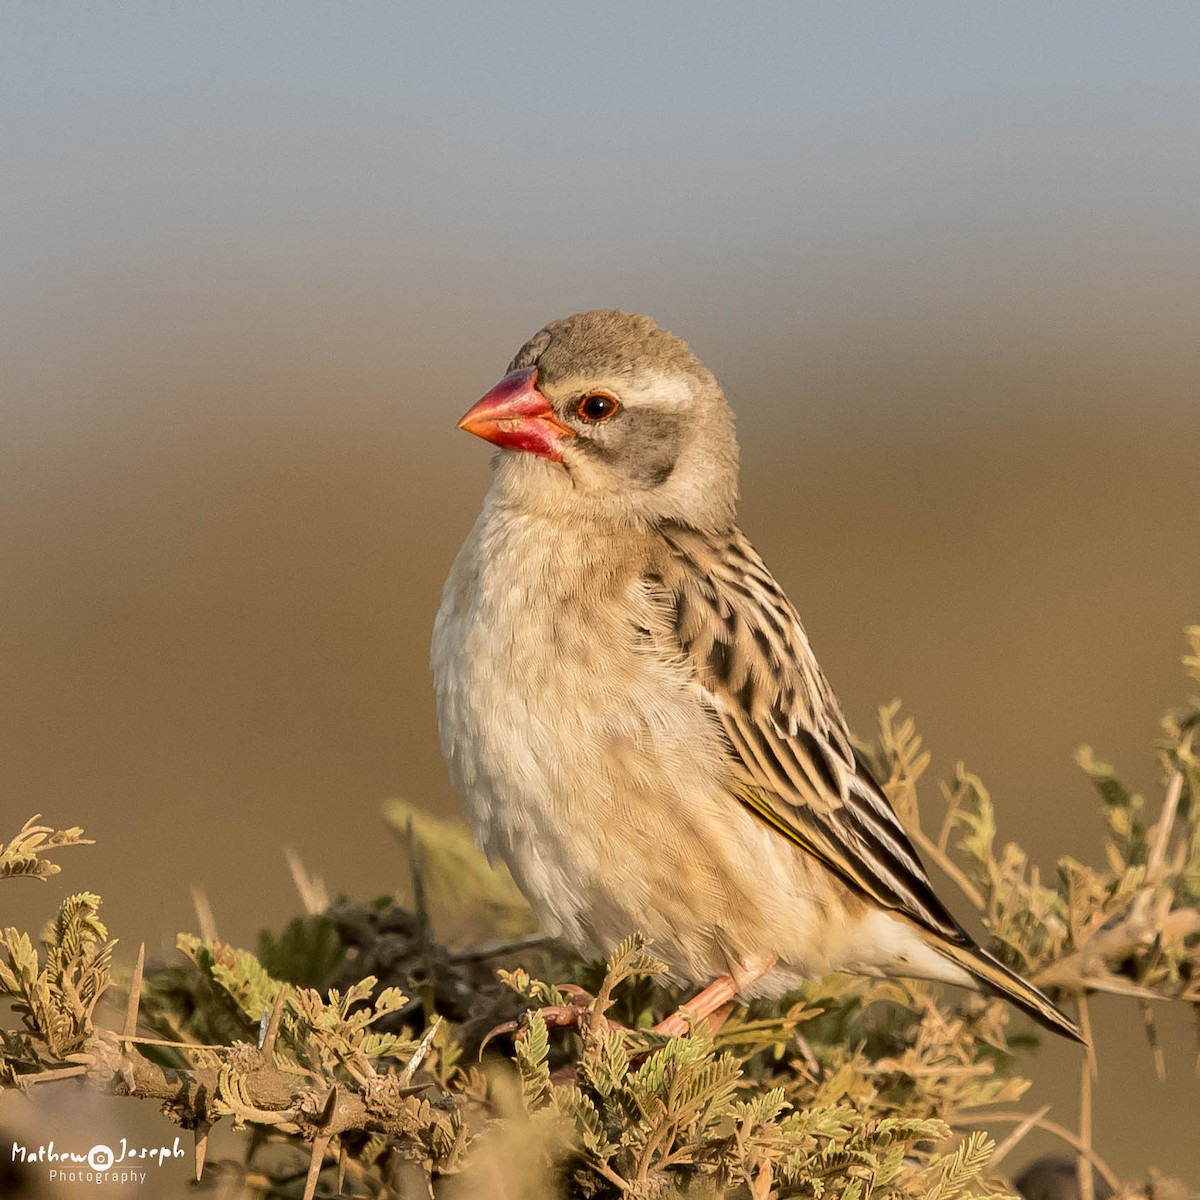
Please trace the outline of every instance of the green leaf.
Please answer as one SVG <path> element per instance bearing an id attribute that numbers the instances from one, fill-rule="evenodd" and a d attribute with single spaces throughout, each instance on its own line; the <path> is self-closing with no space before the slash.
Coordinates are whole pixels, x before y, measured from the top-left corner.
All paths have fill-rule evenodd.
<path id="1" fill-rule="evenodd" d="M 527 1107 L 532 1110 L 541 1106 L 550 1088 L 550 1074 L 548 1065 L 549 1049 L 549 1037 L 546 1023 L 540 1012 L 535 1009 L 530 1015 L 522 1037 L 517 1039 L 515 1051 L 523 1098 Z"/>
<path id="2" fill-rule="evenodd" d="M 343 959 L 344 947 L 333 920 L 323 914 L 295 917 L 277 938 L 268 931 L 261 931 L 258 940 L 258 958 L 263 967 L 273 978 L 299 986 L 325 989 Z"/>

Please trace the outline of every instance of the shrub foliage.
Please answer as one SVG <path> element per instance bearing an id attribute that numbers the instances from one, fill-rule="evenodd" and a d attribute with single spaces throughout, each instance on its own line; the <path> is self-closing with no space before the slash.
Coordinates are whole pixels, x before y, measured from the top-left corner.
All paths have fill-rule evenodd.
<path id="1" fill-rule="evenodd" d="M 387 819 L 405 831 L 413 867 L 414 904 L 326 902 L 315 882 L 296 869 L 308 912 L 249 952 L 208 937 L 180 934 L 178 959 L 114 974 L 114 946 L 90 892 L 70 896 L 38 940 L 12 927 L 0 932 L 0 995 L 7 996 L 12 1016 L 0 1033 L 0 1084 L 11 1088 L 69 1079 L 118 1095 L 159 1101 L 167 1117 L 195 1135 L 197 1178 L 205 1171 L 208 1131 L 222 1119 L 249 1130 L 243 1163 L 206 1165 L 239 1173 L 248 1192 L 277 1196 L 699 1197 L 950 1200 L 1010 1194 L 1009 1153 L 1032 1127 L 1055 1130 L 1081 1158 L 1080 1191 L 1092 1195 L 1094 1166 L 1104 1187 L 1146 1195 L 1115 1177 L 1092 1146 L 1088 1118 L 1093 1064 L 1081 1053 L 1081 1124 L 1075 1130 L 1019 1105 L 1026 1088 L 1014 1052 L 1035 1038 L 1003 1004 L 905 981 L 820 978 L 790 997 L 740 1010 L 715 1033 L 699 1021 L 682 1037 L 664 1038 L 651 1027 L 684 999 L 636 931 L 602 964 L 586 964 L 529 933 L 529 917 L 509 881 L 486 866 L 460 829 L 392 803 Z M 894 705 L 881 709 L 878 741 L 866 750 L 914 839 L 976 905 L 997 954 L 1078 1011 L 1086 1031 L 1090 993 L 1117 993 L 1142 1010 L 1154 1053 L 1152 1001 L 1169 1000 L 1200 1007 L 1200 839 L 1197 835 L 1199 697 L 1163 718 L 1161 798 L 1148 805 L 1085 747 L 1078 760 L 1099 793 L 1107 836 L 1105 862 L 1095 867 L 1065 857 L 1046 881 L 1018 844 L 999 841 L 995 809 L 984 785 L 961 766 L 941 788 L 944 805 L 935 834 L 922 828 L 917 788 L 929 762 L 912 725 Z M 54 830 L 34 817 L 0 849 L 0 877 L 46 879 L 60 850 L 86 842 L 80 829 Z M 435 940 L 430 911 L 450 926 L 475 923 L 476 940 L 453 950 Z M 1199 627 L 1189 630 L 1188 677 L 1200 685 Z"/>

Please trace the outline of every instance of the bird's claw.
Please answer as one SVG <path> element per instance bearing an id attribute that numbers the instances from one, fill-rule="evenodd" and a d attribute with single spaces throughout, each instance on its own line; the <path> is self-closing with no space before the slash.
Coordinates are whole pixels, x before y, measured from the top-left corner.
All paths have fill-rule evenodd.
<path id="1" fill-rule="evenodd" d="M 500 1023 L 487 1033 L 480 1046 L 479 1055 L 495 1037 L 511 1034 L 518 1040 L 522 1040 L 526 1035 L 531 1017 L 535 1012 L 540 1015 L 548 1028 L 565 1028 L 578 1027 L 594 998 L 587 990 L 574 984 L 562 984 L 556 989 L 567 996 L 569 1002 L 564 1005 L 553 1005 L 527 1010 L 517 1018 Z"/>
<path id="2" fill-rule="evenodd" d="M 486 1046 L 495 1038 L 509 1034 L 515 1034 L 522 1030 L 526 1022 L 527 1012 L 519 1018 L 503 1022 L 495 1026 L 485 1035 L 480 1044 L 478 1053 L 481 1059 Z"/>

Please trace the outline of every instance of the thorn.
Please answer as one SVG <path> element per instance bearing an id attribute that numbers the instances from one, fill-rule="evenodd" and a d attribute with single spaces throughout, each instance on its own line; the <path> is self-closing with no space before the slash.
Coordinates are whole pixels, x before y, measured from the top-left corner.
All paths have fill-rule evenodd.
<path id="1" fill-rule="evenodd" d="M 805 1070 L 814 1081 L 820 1081 L 823 1077 L 822 1069 L 807 1039 L 797 1031 L 793 1036 L 793 1041 L 796 1046 Z"/>
<path id="2" fill-rule="evenodd" d="M 211 942 L 217 941 L 217 929 L 214 916 L 206 894 L 197 884 L 192 886 L 192 898 L 202 939 Z"/>
<path id="3" fill-rule="evenodd" d="M 145 959 L 145 943 L 141 942 L 130 985 L 126 1011 L 122 1031 L 125 1041 L 123 1047 L 124 1053 L 129 1053 L 131 1049 L 129 1040 L 136 1035 L 137 1021 L 143 980 Z"/>
<path id="4" fill-rule="evenodd" d="M 339 1086 L 335 1083 L 331 1087 L 319 1118 L 320 1124 L 325 1127 L 329 1126 L 332 1122 L 340 1095 Z M 324 1135 L 328 1141 L 329 1135 Z"/>
<path id="5" fill-rule="evenodd" d="M 518 1018 L 503 1022 L 492 1028 L 484 1037 L 479 1048 L 479 1059 L 482 1060 L 483 1053 L 489 1043 L 497 1037 L 508 1034 L 515 1034 L 522 1030 L 528 1022 L 529 1009 Z"/>
<path id="6" fill-rule="evenodd" d="M 424 950 L 428 947 L 432 939 L 432 930 L 420 860 L 420 849 L 416 836 L 412 816 L 407 820 L 406 833 L 410 872 L 414 897 L 414 908 L 417 919 L 417 930 L 420 947 Z"/>
<path id="7" fill-rule="evenodd" d="M 348 1153 L 344 1144 L 339 1139 L 338 1154 L 337 1177 L 337 1188 L 339 1195 L 344 1192 L 344 1185 L 348 1164 Z"/>
<path id="8" fill-rule="evenodd" d="M 288 988 L 287 984 L 281 984 L 274 1004 L 261 1035 L 259 1049 L 264 1059 L 269 1061 L 274 1049 L 280 1027 L 283 1009 L 286 999 Z"/>
<path id="9" fill-rule="evenodd" d="M 211 1126 L 209 1122 L 201 1120 L 197 1122 L 194 1133 L 195 1180 L 198 1184 L 201 1179 L 206 1159 L 208 1144 L 208 1137 Z"/>
<path id="10" fill-rule="evenodd" d="M 293 881 L 306 912 L 310 915 L 318 915 L 327 911 L 331 905 L 323 878 L 309 874 L 295 850 L 290 847 L 284 846 L 283 853 Z"/>
<path id="11" fill-rule="evenodd" d="M 331 1134 L 321 1134 L 314 1141 L 309 1166 L 303 1193 L 303 1200 L 313 1200 L 323 1163 L 325 1152 L 331 1140 Z"/>
<path id="12" fill-rule="evenodd" d="M 1046 1104 L 1019 1123 L 1012 1133 L 997 1145 L 989 1162 L 989 1166 L 997 1166 L 1016 1145 L 1020 1143 L 1031 1130 L 1039 1124 L 1050 1110 L 1051 1104 Z"/>
<path id="13" fill-rule="evenodd" d="M 64 1079 L 86 1075 L 88 1070 L 87 1066 L 80 1065 L 67 1068 L 51 1069 L 35 1075 L 18 1075 L 13 1084 L 5 1086 L 15 1086 L 24 1092 L 29 1088 L 43 1083 L 59 1081 Z"/>
<path id="14" fill-rule="evenodd" d="M 412 1081 L 413 1076 L 427 1054 L 435 1036 L 442 1023 L 443 1018 L 439 1016 L 422 1037 L 420 1042 L 400 1076 L 400 1081 L 403 1087 L 409 1085 Z"/>

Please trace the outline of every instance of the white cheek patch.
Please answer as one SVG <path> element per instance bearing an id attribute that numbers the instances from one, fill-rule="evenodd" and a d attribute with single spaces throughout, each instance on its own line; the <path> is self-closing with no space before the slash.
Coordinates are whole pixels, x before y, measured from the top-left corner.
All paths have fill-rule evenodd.
<path id="1" fill-rule="evenodd" d="M 628 407 L 645 407 L 652 406 L 658 409 L 670 411 L 690 407 L 693 401 L 692 387 L 688 379 L 677 374 L 662 374 L 656 371 L 644 372 L 637 384 L 627 385 L 618 394 Z"/>

